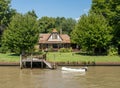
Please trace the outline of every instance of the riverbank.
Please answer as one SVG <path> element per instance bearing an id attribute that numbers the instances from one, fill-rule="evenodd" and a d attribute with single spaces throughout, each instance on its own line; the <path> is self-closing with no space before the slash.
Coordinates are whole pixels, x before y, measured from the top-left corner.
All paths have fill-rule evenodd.
<path id="1" fill-rule="evenodd" d="M 0 62 L 0 66 L 20 66 L 20 63 L 18 62 Z"/>
<path id="2" fill-rule="evenodd" d="M 73 52 L 68 53 L 52 52 L 48 52 L 47 55 L 46 60 L 49 62 L 56 63 L 56 65 L 61 66 L 120 66 L 120 56 L 95 56 L 85 55 Z M 0 52 L 0 66 L 19 66 L 20 57 L 19 55 L 7 53 L 8 54 L 1 54 Z"/>
<path id="3" fill-rule="evenodd" d="M 58 66 L 120 66 L 120 62 L 99 62 L 95 63 L 91 62 L 92 63 L 87 62 L 89 63 L 77 62 L 56 62 L 54 63 Z M 20 66 L 20 63 L 18 62 L 0 62 L 0 66 Z M 55 62 L 50 62 L 53 63 Z"/>
<path id="4" fill-rule="evenodd" d="M 67 53 L 53 52 L 48 52 L 47 55 L 47 60 L 53 62 L 78 62 L 87 63 L 91 62 L 89 63 L 94 62 L 94 63 L 101 62 L 120 62 L 120 56 L 107 56 L 105 55 L 101 56 L 103 55 L 99 56 L 94 56 L 82 54 L 73 52 Z"/>
<path id="5" fill-rule="evenodd" d="M 101 62 L 93 63 L 89 63 L 75 62 L 56 62 L 56 65 L 61 66 L 120 66 L 120 62 Z"/>

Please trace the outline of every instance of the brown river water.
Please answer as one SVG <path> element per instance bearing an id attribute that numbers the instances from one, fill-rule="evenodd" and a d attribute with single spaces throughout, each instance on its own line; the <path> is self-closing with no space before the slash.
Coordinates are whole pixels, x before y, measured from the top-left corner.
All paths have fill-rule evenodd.
<path id="1" fill-rule="evenodd" d="M 120 88 L 120 68 L 119 66 L 111 67 L 113 66 L 107 67 L 101 66 L 97 66 L 95 67 L 88 67 L 88 71 L 84 73 L 74 72 L 66 72 L 61 70 L 61 67 L 59 67 L 55 70 L 45 69 L 22 69 L 22 70 L 18 67 L 0 67 L 0 88 Z M 79 67 L 70 67 L 73 68 L 81 68 Z"/>

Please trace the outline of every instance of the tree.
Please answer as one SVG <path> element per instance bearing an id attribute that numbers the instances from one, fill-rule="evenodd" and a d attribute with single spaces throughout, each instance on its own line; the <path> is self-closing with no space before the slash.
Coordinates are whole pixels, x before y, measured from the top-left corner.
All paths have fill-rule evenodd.
<path id="1" fill-rule="evenodd" d="M 97 53 L 101 54 L 103 52 L 101 52 L 103 49 L 106 50 L 109 44 L 112 37 L 110 34 L 110 32 L 108 24 L 104 17 L 102 15 L 98 15 L 94 13 L 90 13 L 90 15 L 89 13 L 87 17 L 87 15 L 82 15 L 79 21 L 78 22 L 78 23 L 73 31 L 72 30 L 71 36 L 73 43 L 76 43 L 82 47 L 82 48 L 85 47 L 87 48 L 87 51 L 95 51 L 92 53 Z"/>
<path id="2" fill-rule="evenodd" d="M 34 10 L 30 11 L 28 11 L 27 14 L 28 14 L 36 18 L 37 18 L 37 16 Z"/>
<path id="3" fill-rule="evenodd" d="M 39 34 L 38 24 L 36 20 L 33 16 L 26 14 L 28 15 L 24 15 L 18 14 L 12 18 L 12 20 L 9 25 L 7 29 L 7 30 L 4 31 L 4 34 L 2 40 L 2 45 L 3 47 L 7 47 L 9 49 L 13 52 L 15 52 L 24 53 L 24 52 L 29 50 L 33 50 L 35 44 L 38 42 Z"/>
<path id="4" fill-rule="evenodd" d="M 60 30 L 62 32 L 63 31 L 62 26 L 63 22 L 67 19 L 64 17 L 58 17 L 56 18 L 55 19 L 55 28 L 57 28 L 59 32 Z"/>
<path id="5" fill-rule="evenodd" d="M 97 14 L 101 13 L 107 20 L 109 23 L 109 24 L 112 28 L 112 32 L 111 32 L 113 36 L 112 43 L 112 45 L 115 45 L 113 46 L 118 47 L 118 52 L 120 55 L 120 37 L 119 39 L 120 35 L 120 31 L 119 33 L 120 29 L 120 0 L 92 0 L 92 6 L 91 11 L 97 13 Z"/>
<path id="6" fill-rule="evenodd" d="M 62 32 L 70 35 L 70 32 L 74 29 L 76 22 L 74 19 L 70 18 L 59 17 L 55 18 L 44 16 L 46 17 L 43 17 L 40 19 L 38 21 L 40 25 L 39 28 L 40 26 L 40 31 L 43 33 L 47 33 L 52 31 L 54 27 L 55 28 L 60 32 L 61 30 Z"/>
<path id="7" fill-rule="evenodd" d="M 16 11 L 15 10 L 10 8 L 10 0 L 0 0 L 0 47 L 1 45 L 1 40 L 2 34 L 5 29 L 8 25 L 10 23 L 11 19 L 12 16 L 15 15 Z"/>
<path id="8" fill-rule="evenodd" d="M 61 24 L 61 28 L 63 32 L 64 33 L 70 35 L 71 32 L 74 28 L 76 24 L 76 21 L 75 20 L 71 18 L 68 18 L 64 20 Z"/>
<path id="9" fill-rule="evenodd" d="M 44 16 L 46 17 L 42 17 L 42 18 L 38 20 L 39 24 L 40 31 L 43 33 L 46 33 L 51 32 L 52 29 L 55 28 L 55 24 L 54 26 L 55 22 L 55 18 Z"/>

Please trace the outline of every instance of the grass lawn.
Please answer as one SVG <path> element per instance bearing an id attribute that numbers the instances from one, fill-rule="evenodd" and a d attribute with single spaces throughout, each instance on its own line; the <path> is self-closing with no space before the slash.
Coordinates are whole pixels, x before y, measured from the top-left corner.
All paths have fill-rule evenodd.
<path id="1" fill-rule="evenodd" d="M 9 53 L 5 54 L 0 53 L 0 62 L 19 62 L 19 57 L 20 59 L 19 55 Z"/>
<path id="2" fill-rule="evenodd" d="M 47 60 L 51 61 L 60 62 L 68 62 L 66 61 L 73 62 L 77 62 L 75 61 L 82 62 L 94 61 L 97 62 L 120 62 L 120 56 L 95 56 L 83 55 L 72 53 L 63 53 L 55 52 L 57 53 L 53 52 L 54 53 L 51 52 L 47 54 Z"/>
<path id="3" fill-rule="evenodd" d="M 77 62 L 75 61 L 80 62 L 86 62 L 90 61 L 91 63 L 91 61 L 100 62 L 120 62 L 120 56 L 95 56 L 83 55 L 72 53 L 66 53 L 52 52 L 48 52 L 47 55 L 47 59 L 48 61 L 63 62 L 69 62 L 67 61 L 72 62 Z M 7 53 L 8 54 L 1 54 L 0 52 L 0 62 L 19 62 L 19 57 L 20 59 L 19 55 Z"/>

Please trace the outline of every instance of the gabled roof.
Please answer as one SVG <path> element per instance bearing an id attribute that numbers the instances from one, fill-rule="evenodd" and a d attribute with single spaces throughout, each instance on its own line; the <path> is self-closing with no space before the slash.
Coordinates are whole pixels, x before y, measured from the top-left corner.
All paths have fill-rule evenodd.
<path id="1" fill-rule="evenodd" d="M 61 37 L 62 41 L 58 41 L 56 40 L 52 41 L 48 41 L 48 40 L 51 35 L 52 34 L 40 34 L 39 43 L 70 43 L 70 37 L 66 34 L 57 34 Z"/>

